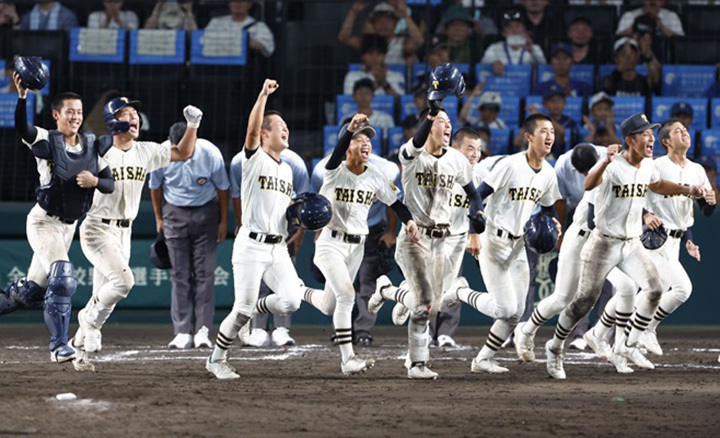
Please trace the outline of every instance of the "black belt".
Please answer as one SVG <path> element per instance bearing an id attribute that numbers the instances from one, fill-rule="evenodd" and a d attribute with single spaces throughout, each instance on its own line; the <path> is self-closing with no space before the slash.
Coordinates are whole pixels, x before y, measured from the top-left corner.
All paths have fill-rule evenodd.
<path id="1" fill-rule="evenodd" d="M 521 238 L 523 236 L 516 236 L 506 231 L 499 229 L 498 229 L 496 233 L 498 237 L 506 237 L 512 240 L 516 240 Z"/>
<path id="2" fill-rule="evenodd" d="M 347 243 L 357 244 L 361 243 L 363 235 L 354 235 L 343 233 L 332 229 L 331 234 L 332 238 L 337 238 Z"/>
<path id="3" fill-rule="evenodd" d="M 128 219 L 118 220 L 105 219 L 101 219 L 101 222 L 105 224 L 112 225 L 123 228 L 129 228 L 132 222 Z"/>
<path id="4" fill-rule="evenodd" d="M 444 238 L 450 236 L 450 230 L 447 228 L 435 228 L 419 227 L 425 230 L 421 233 L 428 237 L 433 238 Z"/>
<path id="5" fill-rule="evenodd" d="M 580 229 L 578 233 L 581 237 L 585 237 L 584 236 L 589 234 L 591 232 L 589 231 L 585 231 L 587 230 Z"/>
<path id="6" fill-rule="evenodd" d="M 247 236 L 251 239 L 257 241 L 261 243 L 271 244 L 275 244 L 279 243 L 283 241 L 283 236 L 281 235 L 261 234 L 263 233 L 250 232 Z"/>
<path id="7" fill-rule="evenodd" d="M 72 220 L 65 219 L 59 216 L 50 214 L 47 214 L 48 217 L 55 219 L 61 222 L 62 223 L 70 225 L 76 223 L 74 222 L 76 221 Z"/>
<path id="8" fill-rule="evenodd" d="M 685 230 L 681 230 L 677 229 L 679 230 L 668 230 L 668 236 L 678 239 L 682 237 L 685 232 Z"/>

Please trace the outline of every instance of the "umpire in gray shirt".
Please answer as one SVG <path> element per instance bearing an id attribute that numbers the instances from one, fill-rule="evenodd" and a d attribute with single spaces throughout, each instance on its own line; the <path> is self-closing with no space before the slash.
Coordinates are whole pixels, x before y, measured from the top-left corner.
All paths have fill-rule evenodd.
<path id="1" fill-rule="evenodd" d="M 171 271 L 172 290 L 171 311 L 175 337 L 169 344 L 169 348 L 213 347 L 208 334 L 213 322 L 215 308 L 214 275 L 217 264 L 217 245 L 226 238 L 230 184 L 222 155 L 218 148 L 209 141 L 198 138 L 193 156 L 186 161 L 173 163 L 169 166 L 151 173 L 149 182 L 158 232 L 164 232 L 172 266 Z M 186 131 L 186 123 L 180 122 L 170 127 L 169 142 L 175 148 Z"/>

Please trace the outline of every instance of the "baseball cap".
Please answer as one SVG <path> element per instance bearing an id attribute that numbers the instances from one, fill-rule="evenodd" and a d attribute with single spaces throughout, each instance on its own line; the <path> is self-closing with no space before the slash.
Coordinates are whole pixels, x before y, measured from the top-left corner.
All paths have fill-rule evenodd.
<path id="1" fill-rule="evenodd" d="M 573 50 L 569 43 L 559 42 L 561 43 L 556 43 L 551 46 L 551 58 L 555 56 L 558 52 L 564 52 L 570 56 L 572 57 L 573 53 Z"/>
<path id="2" fill-rule="evenodd" d="M 617 54 L 618 51 L 627 43 L 637 51 L 638 50 L 638 46 L 637 42 L 633 39 L 628 37 L 623 37 L 619 39 L 614 43 L 613 52 L 613 54 Z"/>
<path id="3" fill-rule="evenodd" d="M 623 139 L 633 134 L 639 133 L 645 131 L 649 129 L 657 129 L 661 125 L 657 123 L 650 123 L 648 119 L 645 114 L 641 113 L 637 113 L 629 117 L 622 122 L 620 126 L 621 131 Z"/>
<path id="4" fill-rule="evenodd" d="M 369 17 L 372 19 L 382 16 L 387 16 L 393 18 L 397 18 L 394 8 L 390 4 L 386 2 L 379 2 L 373 9 Z"/>
<path id="5" fill-rule="evenodd" d="M 695 115 L 692 106 L 685 102 L 676 102 L 672 107 L 670 111 L 671 117 L 675 117 L 679 114 L 685 114 L 691 117 Z"/>
<path id="6" fill-rule="evenodd" d="M 360 88 L 365 87 L 369 88 L 374 91 L 375 86 L 373 81 L 369 78 L 363 78 L 356 81 L 353 86 L 353 94 Z"/>
<path id="7" fill-rule="evenodd" d="M 647 14 L 644 14 L 637 17 L 634 22 L 632 28 L 635 33 L 643 34 L 650 33 L 655 33 L 656 25 L 655 21 Z"/>
<path id="8" fill-rule="evenodd" d="M 376 136 L 376 132 L 372 126 L 368 125 L 363 126 L 352 133 L 352 137 L 354 137 L 360 134 L 365 134 L 371 139 L 375 137 Z M 348 127 L 349 127 L 350 123 L 345 123 L 342 127 L 340 132 L 344 132 L 347 131 Z"/>
<path id="9" fill-rule="evenodd" d="M 717 165 L 714 159 L 711 157 L 704 155 L 699 156 L 696 161 L 700 165 L 707 170 L 717 171 Z"/>
<path id="10" fill-rule="evenodd" d="M 605 101 L 609 103 L 611 107 L 614 106 L 614 102 L 610 96 L 606 93 L 606 92 L 602 91 L 597 93 L 592 96 L 589 102 L 589 107 L 591 111 L 595 105 L 601 102 Z"/>
<path id="11" fill-rule="evenodd" d="M 580 22 L 584 23 L 591 27 L 592 27 L 592 22 L 589 17 L 582 15 L 580 15 L 573 18 L 568 22 L 567 26 L 568 28 L 577 23 Z"/>
<path id="12" fill-rule="evenodd" d="M 499 93 L 495 92 L 485 92 L 480 96 L 479 101 L 479 108 L 481 109 L 484 107 L 495 107 L 499 109 L 501 107 L 502 99 Z"/>
<path id="13" fill-rule="evenodd" d="M 448 8 L 442 18 L 442 26 L 445 27 L 450 23 L 454 21 L 462 21 L 468 23 L 472 28 L 473 24 L 473 20 L 468 10 L 462 6 L 458 5 L 455 5 Z"/>
<path id="14" fill-rule="evenodd" d="M 518 21 L 522 22 L 523 16 L 522 11 L 518 9 L 513 9 L 505 11 L 502 15 L 501 20 L 501 27 L 503 27 L 507 24 L 513 21 Z"/>
<path id="15" fill-rule="evenodd" d="M 565 90 L 558 84 L 553 82 L 554 83 L 550 83 L 543 94 L 543 102 L 547 100 L 556 95 L 560 95 L 564 97 L 566 96 Z"/>

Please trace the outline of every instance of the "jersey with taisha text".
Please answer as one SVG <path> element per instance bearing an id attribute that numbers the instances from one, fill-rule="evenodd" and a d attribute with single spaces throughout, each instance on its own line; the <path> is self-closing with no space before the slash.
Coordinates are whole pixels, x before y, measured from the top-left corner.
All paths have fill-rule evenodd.
<path id="1" fill-rule="evenodd" d="M 453 215 L 451 221 L 450 231 L 452 235 L 466 233 L 469 229 L 469 213 L 470 201 L 462 186 L 455 185 L 451 196 L 450 205 L 453 210 Z M 486 168 L 478 163 L 473 168 L 473 182 L 476 188 L 481 184 L 489 172 Z"/>

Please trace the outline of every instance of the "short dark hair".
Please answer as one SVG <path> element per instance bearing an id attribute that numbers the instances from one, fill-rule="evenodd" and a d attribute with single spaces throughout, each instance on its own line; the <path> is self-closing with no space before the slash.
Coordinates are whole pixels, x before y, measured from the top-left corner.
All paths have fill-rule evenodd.
<path id="1" fill-rule="evenodd" d="M 453 142 L 457 142 L 461 141 L 465 139 L 479 140 L 481 138 L 477 131 L 471 128 L 467 127 L 463 127 L 454 134 L 453 138 Z"/>
<path id="2" fill-rule="evenodd" d="M 72 92 L 64 92 L 57 95 L 54 99 L 51 104 L 51 109 L 54 111 L 59 111 L 63 108 L 65 100 L 80 100 L 82 103 L 82 99 L 79 94 Z"/>
<path id="3" fill-rule="evenodd" d="M 599 157 L 597 152 L 592 144 L 588 143 L 580 143 L 573 148 L 570 157 L 572 166 L 580 173 L 587 173 L 597 162 Z"/>
<path id="4" fill-rule="evenodd" d="M 268 110 L 264 112 L 261 128 L 261 129 L 266 130 L 268 130 L 270 126 L 270 121 L 269 117 L 273 115 L 275 115 L 279 117 L 283 117 L 279 111 L 273 110 Z"/>
<path id="5" fill-rule="evenodd" d="M 669 137 L 672 125 L 676 123 L 682 123 L 678 118 L 672 118 L 662 123 L 661 127 L 659 128 L 657 138 L 659 139 L 660 143 L 663 147 L 667 149 L 663 143 L 663 140 Z"/>
<path id="6" fill-rule="evenodd" d="M 381 53 L 386 54 L 388 50 L 388 43 L 384 38 L 374 34 L 364 34 L 362 37 L 360 51 L 361 55 L 373 51 L 377 51 Z"/>
<path id="7" fill-rule="evenodd" d="M 172 145 L 178 145 L 181 140 L 185 134 L 187 127 L 187 123 L 182 121 L 174 124 L 170 127 L 169 134 L 169 139 Z"/>
<path id="8" fill-rule="evenodd" d="M 534 135 L 535 130 L 539 121 L 547 121 L 552 123 L 552 119 L 548 116 L 544 114 L 540 113 L 535 113 L 525 118 L 522 124 L 524 131 L 532 135 Z"/>
<path id="9" fill-rule="evenodd" d="M 484 132 L 490 137 L 492 136 L 492 132 L 490 128 L 487 126 L 483 124 L 476 128 L 476 132 L 481 133 L 479 132 Z"/>

